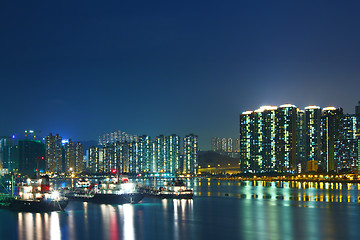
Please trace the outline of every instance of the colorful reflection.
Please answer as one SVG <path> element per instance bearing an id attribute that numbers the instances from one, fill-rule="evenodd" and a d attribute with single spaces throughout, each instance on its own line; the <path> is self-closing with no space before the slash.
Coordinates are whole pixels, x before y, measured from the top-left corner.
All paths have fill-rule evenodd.
<path id="1" fill-rule="evenodd" d="M 17 214 L 18 224 L 18 240 L 37 239 L 43 239 L 60 240 L 62 235 L 61 234 L 59 215 L 60 214 L 56 212 L 50 213 L 30 213 L 20 212 Z"/>
<path id="2" fill-rule="evenodd" d="M 205 196 L 210 197 L 214 196 L 219 197 L 233 197 L 250 200 L 252 199 L 261 200 L 265 199 L 270 200 L 283 201 L 328 202 L 339 202 L 356 203 L 360 202 L 358 191 L 360 188 L 360 184 L 354 183 L 339 183 L 317 182 L 289 181 L 223 181 L 226 183 L 219 187 L 220 181 L 215 180 L 211 181 L 206 181 L 208 186 L 199 185 L 199 191 L 196 196 Z"/>

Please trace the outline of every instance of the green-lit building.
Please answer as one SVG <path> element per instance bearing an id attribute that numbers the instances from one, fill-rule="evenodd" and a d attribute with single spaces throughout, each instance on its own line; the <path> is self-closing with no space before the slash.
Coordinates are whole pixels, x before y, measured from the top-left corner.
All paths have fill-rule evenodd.
<path id="1" fill-rule="evenodd" d="M 198 136 L 194 135 L 195 134 L 190 134 L 183 138 L 183 162 L 182 173 L 185 174 L 197 174 L 198 170 L 198 163 L 197 159 L 198 149 Z"/>

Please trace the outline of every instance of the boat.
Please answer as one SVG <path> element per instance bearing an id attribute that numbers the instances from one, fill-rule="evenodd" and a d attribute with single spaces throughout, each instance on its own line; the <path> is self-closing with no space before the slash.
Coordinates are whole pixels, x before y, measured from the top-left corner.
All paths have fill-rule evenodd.
<path id="1" fill-rule="evenodd" d="M 142 189 L 145 194 L 146 197 L 153 197 L 167 199 L 192 199 L 193 197 L 193 190 L 186 187 L 185 182 L 181 179 L 180 178 L 176 179 L 175 178 L 170 181 L 166 182 L 165 186 L 163 187 L 156 188 L 146 187 Z"/>
<path id="2" fill-rule="evenodd" d="M 134 183 L 129 181 L 129 179 L 125 177 L 120 178 L 109 178 L 99 182 L 98 184 L 93 185 L 87 190 L 81 190 L 81 188 L 76 188 L 70 192 L 65 195 L 67 197 L 71 200 L 76 200 L 90 202 L 100 204 L 122 204 L 131 203 L 133 204 L 138 203 L 144 198 L 145 194 L 139 191 L 137 185 Z"/>
<path id="3" fill-rule="evenodd" d="M 28 212 L 43 212 L 60 211 L 64 211 L 64 210 L 68 203 L 68 199 L 64 197 L 60 196 L 59 192 L 50 190 L 49 180 L 49 176 L 44 176 L 39 179 L 33 181 L 28 178 L 27 182 L 22 184 L 18 187 L 19 191 L 18 196 L 9 195 L 5 196 L 6 195 L 2 196 L 2 201 L 1 208 L 15 211 Z"/>
<path id="4" fill-rule="evenodd" d="M 117 204 L 132 203 L 132 204 L 140 202 L 144 198 L 145 194 L 139 191 L 136 184 L 132 182 L 130 182 L 128 178 L 124 177 L 116 180 L 116 178 L 111 181 L 104 181 L 98 185 L 95 185 L 93 198 L 89 201 L 96 203 L 107 204 Z"/>
<path id="5" fill-rule="evenodd" d="M 68 189 L 62 189 L 62 194 L 70 200 L 81 201 L 89 201 L 93 196 L 93 192 L 92 192 L 94 185 L 87 179 L 82 179 L 80 178 L 76 183 L 74 188 Z"/>

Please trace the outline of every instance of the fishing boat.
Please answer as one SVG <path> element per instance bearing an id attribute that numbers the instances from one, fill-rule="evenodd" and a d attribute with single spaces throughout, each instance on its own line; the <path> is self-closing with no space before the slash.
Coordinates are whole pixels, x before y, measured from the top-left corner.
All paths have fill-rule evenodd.
<path id="1" fill-rule="evenodd" d="M 185 182 L 181 179 L 175 179 L 175 178 L 165 183 L 164 187 L 155 188 L 147 187 L 143 188 L 142 190 L 148 198 L 149 197 L 153 197 L 167 199 L 192 199 L 193 197 L 193 190 L 189 188 L 186 187 Z"/>

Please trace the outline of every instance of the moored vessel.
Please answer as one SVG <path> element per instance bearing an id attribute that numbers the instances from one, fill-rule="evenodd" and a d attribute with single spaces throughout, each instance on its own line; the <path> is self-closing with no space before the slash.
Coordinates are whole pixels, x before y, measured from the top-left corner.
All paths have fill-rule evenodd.
<path id="1" fill-rule="evenodd" d="M 94 185 L 87 179 L 79 179 L 76 183 L 74 188 L 68 189 L 63 189 L 62 192 L 69 200 L 84 201 L 89 201 L 93 196 L 93 190 L 92 192 Z"/>
<path id="2" fill-rule="evenodd" d="M 120 204 L 131 203 L 133 204 L 138 203 L 144 198 L 145 194 L 139 191 L 138 187 L 137 187 L 136 183 L 130 182 L 128 178 L 124 177 L 120 178 L 115 178 L 111 180 L 106 180 L 96 185 L 94 189 L 93 196 L 90 200 L 92 202 L 102 204 Z"/>
<path id="3" fill-rule="evenodd" d="M 144 193 L 140 192 L 136 184 L 137 183 L 130 182 L 128 178 L 124 177 L 120 178 L 108 178 L 99 182 L 98 184 L 90 184 L 89 187 L 82 188 L 80 184 L 75 188 L 64 195 L 71 200 L 83 201 L 101 204 L 120 204 L 133 203 L 131 204 L 139 203 L 144 197 Z"/>
<path id="4" fill-rule="evenodd" d="M 166 182 L 165 186 L 157 188 L 153 187 L 146 187 L 142 189 L 145 194 L 146 197 L 152 197 L 168 199 L 192 199 L 193 197 L 193 190 L 189 188 L 186 187 L 185 182 L 181 179 L 180 178 L 176 179 L 175 178 L 170 181 Z"/>
<path id="5" fill-rule="evenodd" d="M 15 211 L 34 212 L 64 211 L 64 210 L 68 203 L 68 199 L 64 197 L 60 196 L 59 192 L 55 191 L 50 191 L 49 178 L 48 176 L 44 176 L 39 179 L 35 180 L 28 179 L 26 183 L 21 184 L 19 187 L 19 191 L 18 196 L 11 196 L 6 197 L 2 204 L 2 208 L 3 208 Z"/>

